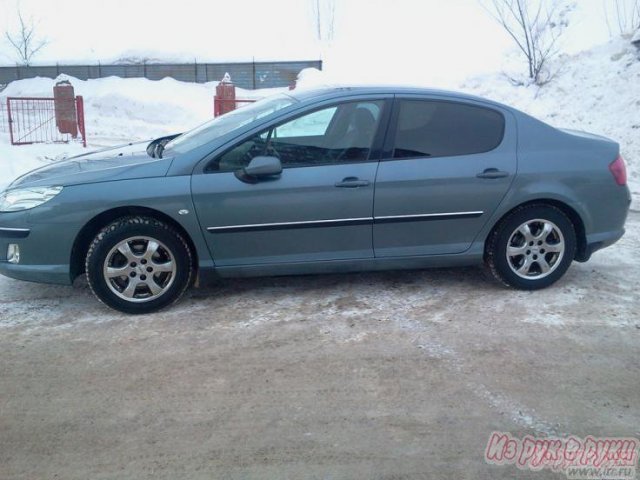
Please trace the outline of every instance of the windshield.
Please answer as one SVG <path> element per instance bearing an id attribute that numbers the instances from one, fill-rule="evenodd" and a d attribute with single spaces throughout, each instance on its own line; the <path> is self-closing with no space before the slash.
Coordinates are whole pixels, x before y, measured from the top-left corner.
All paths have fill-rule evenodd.
<path id="1" fill-rule="evenodd" d="M 172 150 L 178 153 L 184 153 L 197 147 L 207 143 L 219 137 L 236 129 L 291 105 L 296 102 L 293 98 L 283 94 L 278 94 L 258 101 L 248 106 L 242 107 L 213 119 L 177 137 L 166 144 L 166 150 Z"/>

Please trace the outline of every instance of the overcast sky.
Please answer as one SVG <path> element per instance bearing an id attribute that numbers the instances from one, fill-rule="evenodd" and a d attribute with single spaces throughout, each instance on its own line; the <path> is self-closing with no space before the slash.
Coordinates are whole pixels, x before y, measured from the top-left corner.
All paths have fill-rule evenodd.
<path id="1" fill-rule="evenodd" d="M 36 19 L 39 33 L 49 38 L 50 43 L 37 58 L 38 63 L 110 61 L 128 55 L 159 57 L 167 59 L 230 60 L 324 58 L 328 70 L 356 77 L 370 77 L 374 70 L 382 82 L 409 76 L 421 80 L 460 78 L 471 74 L 498 70 L 511 46 L 507 36 L 479 5 L 477 0 L 336 0 L 336 36 L 330 48 L 321 48 L 315 40 L 310 11 L 310 0 L 105 0 L 19 0 L 23 13 Z M 603 16 L 603 0 L 578 0 L 578 9 L 572 17 L 573 24 L 564 41 L 564 48 L 571 53 L 606 41 L 609 35 Z M 0 29 L 15 29 L 17 0 L 0 0 Z M 0 63 L 13 64 L 8 45 L 3 41 L 0 48 Z"/>

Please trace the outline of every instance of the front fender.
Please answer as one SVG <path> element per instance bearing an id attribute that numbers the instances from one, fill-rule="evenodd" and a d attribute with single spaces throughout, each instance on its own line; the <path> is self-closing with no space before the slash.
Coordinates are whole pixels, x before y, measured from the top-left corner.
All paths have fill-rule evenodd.
<path id="1" fill-rule="evenodd" d="M 69 265 L 75 241 L 84 227 L 95 218 L 111 210 L 126 208 L 158 211 L 169 217 L 185 230 L 196 248 L 201 267 L 209 267 L 213 264 L 197 219 L 191 197 L 189 176 L 174 176 L 77 185 L 66 187 L 55 199 L 30 211 L 27 222 L 31 230 L 30 240 L 33 244 L 34 255 L 29 257 L 29 263 L 42 264 L 64 264 Z"/>

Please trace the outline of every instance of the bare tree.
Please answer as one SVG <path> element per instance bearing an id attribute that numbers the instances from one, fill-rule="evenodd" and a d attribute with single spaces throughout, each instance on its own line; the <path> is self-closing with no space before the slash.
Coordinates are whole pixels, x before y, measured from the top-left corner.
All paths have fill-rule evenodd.
<path id="1" fill-rule="evenodd" d="M 34 56 L 49 43 L 47 39 L 38 37 L 35 23 L 32 17 L 25 19 L 19 6 L 17 14 L 19 23 L 19 27 L 17 32 L 13 33 L 6 31 L 5 36 L 8 42 L 13 48 L 19 63 L 25 66 L 29 66 Z"/>
<path id="2" fill-rule="evenodd" d="M 555 73 L 549 70 L 549 60 L 559 53 L 559 39 L 567 28 L 569 14 L 575 7 L 575 3 L 564 0 L 485 0 L 482 4 L 511 37 L 526 60 L 529 79 L 537 85 L 543 85 L 552 79 Z"/>
<path id="3" fill-rule="evenodd" d="M 604 0 L 603 3 L 605 18 L 611 36 L 615 32 L 620 35 L 624 35 L 633 34 L 636 30 L 640 29 L 640 0 Z"/>
<path id="4" fill-rule="evenodd" d="M 335 21 L 336 5 L 335 0 L 310 0 L 311 12 L 317 39 L 320 41 L 329 41 L 333 40 L 335 31 Z"/>

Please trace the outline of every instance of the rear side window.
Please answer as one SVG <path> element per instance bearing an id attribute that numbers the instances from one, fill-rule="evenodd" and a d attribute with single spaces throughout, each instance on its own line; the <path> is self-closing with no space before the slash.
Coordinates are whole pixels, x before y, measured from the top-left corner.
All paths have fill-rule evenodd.
<path id="1" fill-rule="evenodd" d="M 497 147 L 503 139 L 505 122 L 502 114 L 494 110 L 467 104 L 441 101 L 400 100 L 400 105 L 393 158 L 438 157 L 465 155 L 487 152 Z"/>

